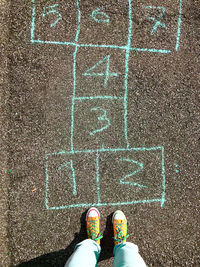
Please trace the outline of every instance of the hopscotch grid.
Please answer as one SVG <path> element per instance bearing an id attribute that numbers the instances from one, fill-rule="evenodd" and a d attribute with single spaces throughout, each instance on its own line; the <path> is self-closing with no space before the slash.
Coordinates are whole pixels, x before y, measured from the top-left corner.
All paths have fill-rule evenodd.
<path id="1" fill-rule="evenodd" d="M 75 46 L 75 50 L 73 54 L 73 72 L 74 82 L 73 87 L 72 108 L 71 113 L 72 111 L 71 140 L 71 151 L 62 151 L 54 153 L 50 153 L 46 154 L 46 169 L 45 167 L 46 176 L 45 205 L 47 209 L 58 209 L 72 207 L 76 207 L 92 205 L 100 206 L 109 205 L 127 205 L 137 203 L 142 203 L 161 202 L 161 208 L 164 204 L 165 200 L 165 177 L 164 154 L 164 148 L 163 146 L 147 148 L 129 148 L 127 133 L 127 103 L 128 81 L 128 69 L 129 57 L 130 51 L 155 52 L 168 54 L 172 52 L 170 50 L 160 49 L 155 49 L 141 48 L 131 47 L 132 31 L 132 1 L 128 0 L 129 6 L 129 22 L 128 37 L 127 46 L 107 45 L 80 44 L 78 44 L 78 40 L 80 31 L 81 13 L 79 5 L 79 0 L 76 0 L 78 19 L 77 32 L 76 30 L 75 42 L 64 42 L 50 41 L 34 40 L 35 32 L 35 24 L 36 4 L 36 0 L 32 0 L 32 11 L 31 34 L 31 43 L 42 43 L 53 44 L 70 45 Z M 155 150 L 160 148 L 162 151 L 162 177 L 163 175 L 162 186 L 163 190 L 161 199 L 156 199 L 133 201 L 129 202 L 109 203 L 100 203 L 100 196 L 99 192 L 100 188 L 99 181 L 99 152 L 107 152 L 130 151 L 134 150 L 137 151 L 145 151 Z M 124 99 L 124 106 L 125 136 L 127 143 L 127 148 L 104 149 L 106 148 L 91 150 L 73 150 L 73 136 L 74 108 L 75 100 L 100 99 L 98 98 L 113 99 Z M 50 155 L 73 154 L 76 153 L 97 153 L 96 164 L 97 170 L 97 187 L 98 203 L 86 203 L 55 207 L 49 207 L 48 202 L 48 192 L 49 190 L 48 185 L 49 181 L 48 176 L 48 158 Z M 79 47 L 90 47 L 103 48 L 122 49 L 126 51 L 125 70 L 125 93 L 124 97 L 101 96 L 91 97 L 75 97 L 76 89 L 76 63 L 77 51 Z M 180 0 L 179 13 L 177 35 L 176 50 L 177 52 L 180 42 L 181 22 L 182 0 Z"/>
<path id="2" fill-rule="evenodd" d="M 76 33 L 75 42 L 70 42 L 48 41 L 36 40 L 34 39 L 35 33 L 35 25 L 36 5 L 36 0 L 32 0 L 32 13 L 31 32 L 31 43 L 51 44 L 64 45 L 68 45 L 84 47 L 89 47 L 104 48 L 121 49 L 126 50 L 127 48 L 126 46 L 110 45 L 105 45 L 87 44 L 77 44 L 79 33 L 78 28 Z M 177 31 L 176 44 L 175 51 L 179 51 L 178 50 L 180 43 L 181 26 L 182 20 L 182 0 L 179 0 L 179 7 L 178 24 Z M 145 48 L 129 47 L 129 50 L 132 51 L 146 52 L 161 53 L 166 54 L 171 53 L 171 50 L 161 49 L 149 48 Z M 76 4 L 78 8 L 78 17 L 80 16 L 81 12 L 79 6 L 79 0 L 76 0 Z M 77 26 L 80 27 L 80 24 Z M 129 2 L 132 0 L 128 0 Z"/>
<path id="3" fill-rule="evenodd" d="M 165 197 L 165 176 L 164 155 L 164 147 L 162 146 L 157 146 L 159 147 L 155 147 L 145 148 L 147 147 L 130 148 L 104 149 L 91 150 L 81 151 L 63 151 L 52 153 L 48 153 L 46 156 L 46 162 L 47 160 L 46 167 L 46 194 L 45 205 L 48 210 L 56 210 L 69 208 L 82 207 L 87 207 L 95 205 L 96 206 L 106 206 L 127 205 L 145 203 L 159 202 L 161 203 L 161 207 L 163 207 L 166 200 Z M 140 200 L 136 200 L 127 202 L 105 203 L 101 203 L 100 198 L 100 194 L 99 173 L 99 154 L 100 152 L 104 152 L 135 151 L 151 151 L 154 150 L 161 150 L 162 156 L 161 164 L 162 166 L 162 195 L 161 199 L 153 199 L 145 200 L 147 199 Z M 49 156 L 54 155 L 72 154 L 76 154 L 77 153 L 96 153 L 96 176 L 97 192 L 97 196 L 98 202 L 96 203 L 84 203 L 74 204 L 63 206 L 59 206 L 49 207 L 48 204 L 48 160 Z"/>

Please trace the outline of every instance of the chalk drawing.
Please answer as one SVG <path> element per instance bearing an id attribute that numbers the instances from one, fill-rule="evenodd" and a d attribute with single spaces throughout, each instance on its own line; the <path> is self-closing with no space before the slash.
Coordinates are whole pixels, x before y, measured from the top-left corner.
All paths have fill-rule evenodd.
<path id="1" fill-rule="evenodd" d="M 71 150 L 73 153 L 74 149 L 73 139 L 74 135 L 74 109 L 76 93 L 76 61 L 78 49 L 78 45 L 77 44 L 80 32 L 81 17 L 81 13 L 79 4 L 79 0 L 76 0 L 77 12 L 77 27 L 75 39 L 75 50 L 73 56 L 73 94 L 72 98 L 71 115 Z"/>
<path id="2" fill-rule="evenodd" d="M 176 173 L 179 173 L 178 164 L 175 164 L 175 167 Z"/>
<path id="3" fill-rule="evenodd" d="M 135 148 L 131 148 L 129 144 L 127 127 L 128 121 L 128 112 L 127 108 L 128 100 L 128 86 L 129 62 L 130 52 L 137 52 L 169 54 L 172 50 L 148 48 L 131 47 L 133 33 L 133 27 L 132 16 L 134 15 L 132 11 L 132 0 L 123 0 L 128 2 L 128 33 L 126 45 L 121 46 L 117 45 L 101 44 L 82 44 L 78 43 L 79 39 L 81 23 L 81 11 L 79 5 L 80 0 L 76 0 L 77 18 L 77 28 L 74 41 L 69 42 L 65 41 L 56 41 L 42 40 L 35 38 L 35 34 L 37 15 L 37 0 L 32 0 L 32 6 L 31 37 L 31 43 L 74 46 L 73 61 L 73 89 L 71 111 L 71 151 L 64 151 L 66 150 L 46 154 L 46 164 L 45 171 L 46 175 L 45 198 L 45 207 L 49 210 L 58 210 L 67 208 L 101 206 L 129 205 L 141 203 L 147 203 L 160 202 L 162 208 L 166 200 L 165 195 L 166 184 L 165 177 L 165 162 L 164 147 L 160 146 L 147 148 L 143 147 Z M 100 173 L 100 153 L 115 153 L 126 152 L 133 153 L 134 151 L 141 152 L 152 152 L 157 150 L 161 152 L 161 170 L 162 189 L 161 198 L 143 199 L 124 202 L 125 201 L 109 203 L 101 202 Z M 126 143 L 126 147 L 107 148 L 102 144 L 101 148 L 80 150 L 74 148 L 74 113 L 75 101 L 77 104 L 83 101 L 91 101 L 95 100 L 108 101 L 117 100 L 115 99 L 123 100 L 124 116 L 124 136 Z M 82 203 L 58 206 L 49 206 L 49 157 L 55 155 L 59 156 L 80 154 L 79 153 L 83 155 L 89 153 L 96 153 L 96 171 L 97 203 Z M 88 48 L 115 49 L 119 49 L 125 52 L 124 94 L 123 97 L 105 95 L 77 97 L 76 95 L 77 85 L 76 86 L 77 74 L 77 61 L 78 49 L 83 47 Z M 117 77 L 119 73 L 110 72 L 110 55 L 106 55 L 106 56 L 86 71 L 83 75 L 93 78 L 103 78 L 105 89 L 109 86 L 108 79 Z M 120 158 L 121 162 L 128 162 L 138 166 L 137 170 L 125 175 L 124 177 L 119 180 L 119 184 L 139 187 L 140 188 L 147 188 L 150 187 L 141 183 L 132 182 L 128 182 L 127 179 L 132 176 L 139 175 L 144 169 L 143 164 L 135 159 L 128 158 Z M 107 129 L 111 124 L 110 120 L 107 115 L 107 111 L 100 107 L 95 107 L 90 110 L 92 112 L 96 112 L 98 121 L 106 125 L 89 133 L 90 137 L 96 135 Z M 59 4 L 43 7 L 42 17 L 45 17 L 49 15 L 56 16 L 55 21 L 49 26 L 55 27 L 62 18 L 62 16 L 59 10 Z M 160 28 L 167 28 L 161 21 L 165 12 L 165 7 L 145 6 L 149 9 L 157 9 L 161 12 L 158 17 L 147 17 L 155 23 L 150 33 L 153 34 Z M 109 16 L 100 8 L 96 8 L 91 15 L 92 19 L 97 23 L 108 24 L 111 22 Z M 72 175 L 73 187 L 73 195 L 77 196 L 75 171 L 73 167 L 73 159 L 58 167 L 58 171 L 61 171 L 65 168 L 70 167 Z M 178 26 L 177 31 L 175 51 L 178 51 L 180 44 L 181 27 L 182 7 L 182 0 L 179 0 Z M 105 64 L 105 72 L 94 72 L 94 69 L 102 64 Z M 176 171 L 178 165 L 176 163 Z"/>
<path id="4" fill-rule="evenodd" d="M 101 203 L 100 190 L 99 175 L 99 151 L 97 151 L 96 158 L 96 177 L 97 191 L 97 199 L 98 203 Z"/>
<path id="5" fill-rule="evenodd" d="M 166 25 L 165 24 L 160 22 L 160 21 L 162 18 L 165 12 L 165 8 L 160 6 L 157 7 L 153 6 L 147 6 L 144 8 L 153 9 L 159 9 L 160 12 L 160 16 L 159 14 L 158 19 L 153 18 L 155 17 L 150 17 L 148 16 L 149 19 L 155 22 L 154 26 L 151 32 L 151 34 L 154 34 L 157 30 L 157 29 L 159 26 L 165 28 L 166 28 Z"/>
<path id="6" fill-rule="evenodd" d="M 120 184 L 127 184 L 133 186 L 140 187 L 140 188 L 144 187 L 148 187 L 147 186 L 133 182 L 130 182 L 124 181 L 128 178 L 134 175 L 143 170 L 144 167 L 143 164 L 133 160 L 129 159 L 121 159 L 119 160 L 124 161 L 132 163 L 139 165 L 139 168 L 135 171 L 127 175 L 120 179 Z"/>
<path id="7" fill-rule="evenodd" d="M 76 197 L 77 193 L 76 184 L 75 171 L 73 165 L 73 160 L 70 160 L 70 161 L 64 164 L 59 167 L 58 166 L 58 170 L 61 170 L 69 165 L 70 165 L 70 166 L 72 173 L 73 188 L 73 195 L 75 195 Z"/>
<path id="8" fill-rule="evenodd" d="M 80 97 L 75 97 L 75 100 L 83 101 L 84 100 L 89 100 L 102 99 L 106 100 L 106 99 L 110 100 L 119 99 L 123 99 L 123 97 L 111 96 L 107 96 L 103 95 L 105 96 L 94 96 Z"/>
<path id="9" fill-rule="evenodd" d="M 91 150 L 77 151 L 77 150 L 73 152 L 69 151 L 62 151 L 51 153 L 46 154 L 46 184 L 45 199 L 45 203 L 46 209 L 51 210 L 56 210 L 72 208 L 80 207 L 103 206 L 109 206 L 130 205 L 143 203 L 144 204 L 160 202 L 162 208 L 166 200 L 165 197 L 165 168 L 164 147 L 162 146 L 157 147 L 153 147 L 147 148 L 143 147 L 133 148 L 115 148 L 117 149 L 106 148 Z M 101 199 L 100 176 L 99 172 L 101 165 L 100 167 L 99 161 L 100 153 L 110 153 L 112 152 L 118 154 L 118 152 L 127 152 L 133 152 L 151 152 L 155 153 L 156 151 L 161 153 L 161 158 L 162 156 L 161 163 L 162 171 L 161 175 L 162 181 L 162 193 L 161 198 L 153 198 L 151 199 L 147 198 L 139 200 L 126 201 L 116 202 L 102 202 Z M 93 202 L 64 205 L 58 206 L 49 206 L 49 177 L 48 164 L 50 156 L 62 156 L 66 155 L 66 156 L 82 154 L 87 154 L 90 153 L 96 153 L 96 185 L 97 201 Z M 142 166 L 138 161 L 139 165 L 141 170 Z M 139 169 L 136 175 L 139 175 L 140 171 Z"/>
<path id="10" fill-rule="evenodd" d="M 177 52 L 179 47 L 180 41 L 181 27 L 182 13 L 182 0 L 180 0 L 179 7 L 179 15 L 178 22 L 177 35 L 177 39 L 176 46 L 175 48 Z"/>
<path id="11" fill-rule="evenodd" d="M 94 10 L 91 15 L 94 21 L 98 23 L 108 23 L 110 22 L 110 18 L 109 17 L 106 13 L 101 11 L 100 13 L 101 8 L 97 8 L 99 9 Z M 104 18 L 104 19 L 102 18 L 103 16 Z"/>
<path id="12" fill-rule="evenodd" d="M 104 48 L 117 49 L 126 50 L 127 47 L 126 46 L 108 45 L 104 45 L 86 44 L 79 44 L 72 42 L 67 42 L 49 41 L 35 40 L 31 39 L 32 44 L 33 43 L 44 44 L 48 44 L 65 45 L 71 45 L 77 47 L 87 47 Z M 131 51 L 147 52 L 152 53 L 157 53 L 168 54 L 172 52 L 171 50 L 161 49 L 155 49 L 143 48 L 139 48 L 131 47 L 130 50 Z"/>
<path id="13" fill-rule="evenodd" d="M 78 44 L 77 41 L 77 37 L 76 35 L 75 42 L 53 41 L 35 39 L 36 18 L 36 4 L 37 0 L 31 0 L 32 2 L 32 11 L 31 32 L 31 43 L 45 44 L 66 45 L 71 45 L 77 47 L 89 47 L 104 48 L 117 49 L 121 49 L 123 50 L 127 48 L 126 46 L 112 45 L 107 45 L 87 44 Z M 178 0 L 179 4 L 178 24 L 177 31 L 176 42 L 175 51 L 178 51 L 180 44 L 181 29 L 182 17 L 182 0 Z M 130 47 L 129 50 L 131 51 L 135 51 L 153 53 L 158 53 L 167 54 L 173 52 L 170 50 L 162 49 L 148 48 Z M 77 7 L 78 13 L 78 27 L 80 27 L 80 20 L 81 13 L 79 7 L 79 2 L 77 3 L 78 0 L 76 0 Z M 105 12 L 101 12 L 104 14 L 108 16 Z M 79 34 L 78 30 L 76 34 Z M 60 17 L 61 13 L 59 16 Z"/>
<path id="14" fill-rule="evenodd" d="M 56 14 L 57 16 L 57 20 L 56 18 L 55 22 L 50 24 L 50 27 L 54 27 L 58 22 L 58 21 L 62 19 L 62 17 L 61 13 L 57 10 L 59 6 L 60 5 L 56 4 L 51 6 L 45 7 L 43 8 L 43 12 L 42 16 L 44 17 L 50 14 Z"/>
<path id="15" fill-rule="evenodd" d="M 112 73 L 108 72 L 110 71 L 110 55 L 108 55 L 105 57 L 84 73 L 82 74 L 85 76 L 105 76 L 104 83 L 104 87 L 106 88 L 107 86 L 109 77 L 113 76 L 116 77 L 118 76 L 118 73 Z M 107 65 L 106 63 L 106 68 L 105 73 L 101 73 L 91 72 L 93 70 L 98 66 L 104 62 L 106 61 Z"/>
<path id="16" fill-rule="evenodd" d="M 92 132 L 90 132 L 90 135 L 93 135 L 97 133 L 101 132 L 106 129 L 111 125 L 110 121 L 107 116 L 107 113 L 105 109 L 98 107 L 94 107 L 96 108 L 92 108 L 91 111 L 100 111 L 104 114 L 99 117 L 98 115 L 98 120 L 101 121 L 106 121 L 107 123 L 105 126 Z"/>

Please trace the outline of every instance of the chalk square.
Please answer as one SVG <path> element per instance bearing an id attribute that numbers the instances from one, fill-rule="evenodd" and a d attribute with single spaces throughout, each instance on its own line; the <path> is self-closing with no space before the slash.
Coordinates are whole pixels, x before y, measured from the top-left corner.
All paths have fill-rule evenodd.
<path id="1" fill-rule="evenodd" d="M 97 99 L 91 100 L 75 101 L 74 116 L 73 144 L 75 150 L 101 149 L 102 147 L 106 148 L 110 148 L 123 147 L 127 144 L 124 136 L 124 104 L 123 100 Z"/>
<path id="2" fill-rule="evenodd" d="M 46 157 L 46 179 L 45 183 L 46 185 L 45 204 L 47 209 L 55 207 L 63 207 L 61 206 L 69 207 L 75 205 L 79 205 L 85 203 L 94 203 L 97 201 L 96 170 L 96 159 L 95 154 L 74 154 L 70 152 L 60 153 L 51 154 Z M 88 174 L 86 177 L 85 173 L 86 169 Z"/>
<path id="3" fill-rule="evenodd" d="M 149 0 L 148 1 L 144 0 L 139 1 L 133 1 L 132 6 L 133 10 L 132 15 L 133 26 L 132 33 L 133 31 L 132 37 L 131 46 L 140 49 L 152 49 L 160 51 L 161 50 L 165 50 L 170 51 L 175 49 L 177 42 L 178 36 L 178 32 L 180 15 L 180 10 L 181 0 L 177 1 L 170 0 L 163 3 L 159 1 Z"/>
<path id="4" fill-rule="evenodd" d="M 157 149 L 151 148 L 153 149 L 129 150 L 125 151 L 107 152 L 108 153 L 100 152 L 99 155 L 99 177 L 100 197 L 102 203 L 125 203 L 138 202 L 146 200 L 162 200 L 165 188 L 163 183 L 162 152 L 161 148 Z"/>
<path id="5" fill-rule="evenodd" d="M 108 1 L 104 0 L 97 1 L 79 1 L 79 3 L 81 14 L 81 24 L 79 38 L 79 43 L 82 44 L 103 45 L 126 46 L 128 37 L 129 17 L 128 15 L 129 9 L 128 1 L 126 0 L 115 1 L 115 0 Z"/>
<path id="6" fill-rule="evenodd" d="M 76 58 L 76 97 L 101 96 L 106 96 L 123 97 L 125 89 L 124 88 L 125 64 L 125 58 L 126 54 L 124 50 L 116 50 L 105 48 L 99 48 L 79 47 Z"/>
<path id="7" fill-rule="evenodd" d="M 32 0 L 32 13 L 31 36 L 31 41 L 41 43 L 58 43 L 64 45 L 68 43 L 73 43 L 75 39 L 77 28 L 77 10 L 76 1 L 70 0 L 67 1 L 61 0 L 54 2 L 50 0 Z M 67 34 L 65 33 L 67 28 Z"/>

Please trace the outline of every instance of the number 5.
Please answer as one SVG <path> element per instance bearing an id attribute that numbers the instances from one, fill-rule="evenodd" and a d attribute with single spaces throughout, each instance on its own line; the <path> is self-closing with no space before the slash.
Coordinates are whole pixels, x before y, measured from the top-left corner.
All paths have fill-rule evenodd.
<path id="1" fill-rule="evenodd" d="M 58 22 L 58 21 L 62 19 L 62 16 L 58 10 L 57 10 L 59 5 L 57 4 L 54 5 L 46 7 L 43 8 L 43 15 L 42 13 L 43 17 L 44 17 L 49 14 L 54 13 L 58 14 L 56 15 L 58 16 L 56 21 L 49 26 L 54 27 Z"/>

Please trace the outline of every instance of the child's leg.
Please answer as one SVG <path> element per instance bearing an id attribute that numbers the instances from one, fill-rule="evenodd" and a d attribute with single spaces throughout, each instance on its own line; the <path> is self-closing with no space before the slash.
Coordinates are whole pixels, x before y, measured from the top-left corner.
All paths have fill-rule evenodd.
<path id="1" fill-rule="evenodd" d="M 138 251 L 138 246 L 132 243 L 128 242 L 124 242 L 120 244 L 119 244 L 114 247 L 114 258 L 113 267 L 146 267 L 146 265 L 144 261 L 140 255 Z"/>
<path id="2" fill-rule="evenodd" d="M 73 253 L 70 257 L 65 265 L 65 267 L 96 267 L 97 265 L 97 261 L 99 257 L 101 250 L 100 246 L 94 241 L 90 239 L 86 239 L 75 246 L 75 249 Z"/>

